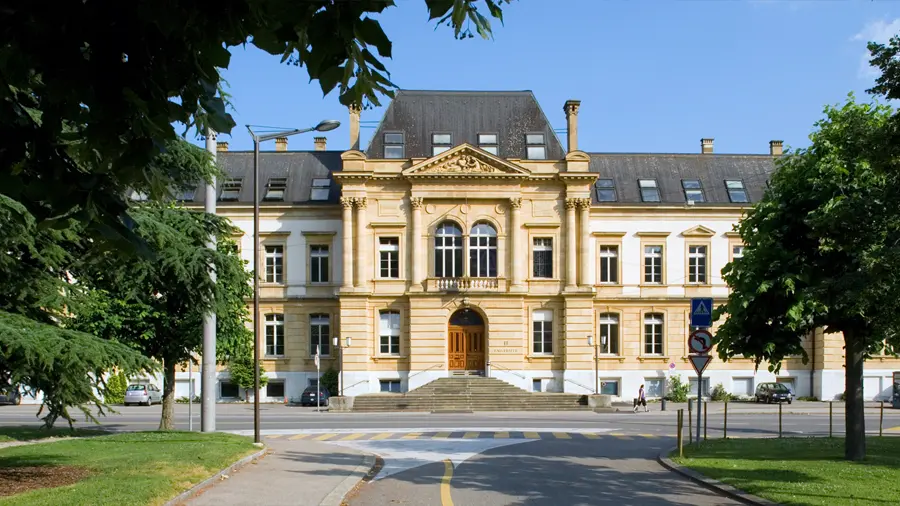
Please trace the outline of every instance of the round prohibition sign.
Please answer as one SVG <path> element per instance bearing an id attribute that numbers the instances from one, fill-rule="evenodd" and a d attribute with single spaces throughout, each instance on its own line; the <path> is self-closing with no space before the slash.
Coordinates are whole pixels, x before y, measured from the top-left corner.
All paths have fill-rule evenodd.
<path id="1" fill-rule="evenodd" d="M 706 353 L 711 349 L 713 337 L 709 331 L 704 329 L 697 329 L 690 334 L 689 343 L 690 352 L 697 353 Z"/>

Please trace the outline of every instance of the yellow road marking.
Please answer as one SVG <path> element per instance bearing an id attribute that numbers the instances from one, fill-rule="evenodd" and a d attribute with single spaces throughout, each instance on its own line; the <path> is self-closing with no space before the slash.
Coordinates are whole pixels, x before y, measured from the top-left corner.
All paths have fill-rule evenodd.
<path id="1" fill-rule="evenodd" d="M 592 439 L 596 439 L 600 437 L 600 435 L 599 434 L 591 433 L 583 433 L 583 435 L 585 438 Z"/>
<path id="2" fill-rule="evenodd" d="M 900 432 L 900 426 L 896 426 L 898 427 L 894 427 L 886 429 L 884 430 L 887 432 Z"/>
<path id="3" fill-rule="evenodd" d="M 463 437 L 465 439 L 474 439 L 478 438 L 479 434 L 479 432 L 466 432 Z"/>
<path id="4" fill-rule="evenodd" d="M 439 432 L 432 437 L 432 439 L 446 438 L 450 438 L 451 432 Z"/>
<path id="5" fill-rule="evenodd" d="M 610 436 L 617 437 L 621 437 L 626 435 L 622 433 L 621 433 L 610 433 Z"/>
<path id="6" fill-rule="evenodd" d="M 560 432 L 555 432 L 554 431 L 553 436 L 559 439 L 571 439 L 571 437 L 568 433 Z"/>
<path id="7" fill-rule="evenodd" d="M 298 440 L 306 438 L 310 436 L 310 434 L 298 434 L 287 438 L 290 440 Z"/>
<path id="8" fill-rule="evenodd" d="M 421 437 L 422 433 L 416 432 L 414 433 L 409 433 L 401 437 L 401 439 L 417 439 L 420 435 Z"/>
<path id="9" fill-rule="evenodd" d="M 313 439 L 319 441 L 324 441 L 332 438 L 338 435 L 336 434 L 323 434 Z"/>
<path id="10" fill-rule="evenodd" d="M 507 432 L 495 432 L 494 434 L 494 438 L 497 439 L 504 439 L 509 438 L 509 433 Z"/>
<path id="11" fill-rule="evenodd" d="M 360 438 L 364 436 L 366 434 L 362 433 L 353 433 L 341 438 L 342 441 L 355 440 Z"/>
<path id="12" fill-rule="evenodd" d="M 267 439 L 277 439 L 282 437 L 282 435 L 278 434 L 274 435 L 263 436 Z"/>
<path id="13" fill-rule="evenodd" d="M 379 433 L 369 439 L 372 440 L 381 440 L 386 439 L 392 436 L 393 433 Z"/>
<path id="14" fill-rule="evenodd" d="M 536 439 L 540 439 L 540 435 L 536 432 L 524 432 L 523 435 L 525 438 Z"/>
<path id="15" fill-rule="evenodd" d="M 655 438 L 658 436 L 651 434 L 639 434 L 640 437 L 649 438 Z"/>
<path id="16" fill-rule="evenodd" d="M 451 460 L 447 459 L 444 460 L 445 470 L 441 483 L 440 490 L 441 502 L 442 506 L 453 506 L 453 502 L 451 496 L 450 482 L 453 475 L 453 466 Z"/>

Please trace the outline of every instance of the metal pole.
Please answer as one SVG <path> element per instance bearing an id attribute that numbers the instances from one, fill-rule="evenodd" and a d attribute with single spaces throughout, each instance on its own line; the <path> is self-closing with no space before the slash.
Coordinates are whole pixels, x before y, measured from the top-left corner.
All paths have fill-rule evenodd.
<path id="1" fill-rule="evenodd" d="M 188 361 L 189 385 L 188 386 L 188 430 L 193 433 L 193 419 L 192 415 L 193 393 L 193 387 L 192 364 L 192 358 L 189 358 Z"/>
<path id="2" fill-rule="evenodd" d="M 254 442 L 261 443 L 260 430 L 260 409 L 259 402 L 260 382 L 259 359 L 259 277 L 258 273 L 259 261 L 259 143 L 258 138 L 254 133 L 253 192 L 254 212 L 253 216 L 254 220 L 253 271 L 253 283 L 254 287 L 253 302 L 254 371 Z"/>
<path id="3" fill-rule="evenodd" d="M 320 363 L 321 365 L 320 351 L 319 344 L 316 347 L 316 356 L 317 378 L 317 390 L 316 394 L 317 404 L 317 412 L 320 412 L 320 402 L 322 389 L 321 382 Z"/>
<path id="4" fill-rule="evenodd" d="M 882 437 L 883 435 L 883 430 L 884 408 L 884 401 L 881 401 L 880 406 L 880 415 L 879 432 L 879 436 Z"/>
<path id="5" fill-rule="evenodd" d="M 683 409 L 679 409 L 677 413 L 677 444 L 679 455 L 679 457 L 683 457 L 683 416 L 684 414 Z"/>
<path id="6" fill-rule="evenodd" d="M 783 428 L 782 419 L 782 404 L 780 401 L 778 404 L 779 407 L 778 412 L 778 426 L 779 424 L 778 433 L 778 437 L 781 438 L 782 436 L 782 426 Z"/>
<path id="7" fill-rule="evenodd" d="M 724 418 L 723 433 L 724 431 L 723 439 L 727 439 L 727 428 L 728 406 L 728 400 L 725 401 L 724 410 Z"/>
<path id="8" fill-rule="evenodd" d="M 692 409 L 692 405 L 693 401 L 690 399 L 688 399 L 688 426 L 689 444 L 693 444 L 693 424 Z"/>
<path id="9" fill-rule="evenodd" d="M 599 382 L 598 359 L 598 350 L 597 341 L 594 344 L 594 364 L 595 390 L 595 394 L 599 394 Z"/>
<path id="10" fill-rule="evenodd" d="M 339 361 L 340 371 L 340 396 L 343 397 L 344 385 L 344 379 L 343 354 L 344 354 L 343 350 L 343 346 L 339 340 L 338 344 L 339 350 L 339 355 L 340 363 Z"/>
<path id="11" fill-rule="evenodd" d="M 833 438 L 833 401 L 829 401 L 829 438 Z"/>
<path id="12" fill-rule="evenodd" d="M 216 428 L 216 407 L 217 385 L 216 356 L 216 315 L 214 311 L 204 315 L 202 333 L 201 370 L 201 432 L 214 432 Z M 204 211 L 209 214 L 216 214 L 216 181 L 214 177 L 205 187 Z M 206 138 L 206 148 L 215 163 L 217 150 L 216 137 L 217 133 L 208 128 Z M 216 247 L 216 237 L 212 234 L 206 246 L 215 250 Z M 210 277 L 214 283 L 216 279 L 215 268 L 211 268 Z"/>
<path id="13" fill-rule="evenodd" d="M 703 436 L 703 440 L 706 441 L 707 440 L 708 420 L 708 401 L 707 401 L 703 403 L 704 405 L 703 413 L 704 413 L 703 419 L 704 431 Z"/>
<path id="14" fill-rule="evenodd" d="M 701 415 L 703 410 L 702 401 L 702 374 L 698 374 L 698 388 L 697 411 L 697 416 L 696 439 L 698 445 L 700 441 L 701 429 Z"/>

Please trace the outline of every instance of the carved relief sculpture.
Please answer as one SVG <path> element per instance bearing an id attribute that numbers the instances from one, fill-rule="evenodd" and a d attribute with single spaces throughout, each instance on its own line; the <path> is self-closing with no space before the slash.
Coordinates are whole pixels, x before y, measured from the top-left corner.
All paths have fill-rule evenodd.
<path id="1" fill-rule="evenodd" d="M 567 209 L 573 209 L 577 207 L 578 205 L 578 201 L 581 199 L 575 198 L 566 198 L 565 203 L 566 210 Z"/>
<path id="2" fill-rule="evenodd" d="M 367 207 L 367 198 L 365 197 L 357 197 L 353 199 L 355 204 L 358 209 L 366 209 Z"/>
<path id="3" fill-rule="evenodd" d="M 353 207 L 354 202 L 354 198 L 350 197 L 340 197 L 340 203 L 343 208 L 348 209 Z"/>
<path id="4" fill-rule="evenodd" d="M 424 203 L 424 198 L 420 197 L 411 197 L 410 200 L 411 207 L 414 209 L 420 209 L 423 207 Z"/>
<path id="5" fill-rule="evenodd" d="M 578 199 L 573 199 L 577 201 L 577 206 L 582 209 L 589 209 L 591 205 L 591 199 L 589 198 L 576 198 Z"/>
<path id="6" fill-rule="evenodd" d="M 468 155 L 462 155 L 428 169 L 428 172 L 439 173 L 487 173 L 496 172 L 496 169 L 477 160 L 474 156 Z"/>
<path id="7" fill-rule="evenodd" d="M 513 209 L 520 209 L 522 205 L 522 199 L 520 198 L 509 198 L 510 206 Z"/>

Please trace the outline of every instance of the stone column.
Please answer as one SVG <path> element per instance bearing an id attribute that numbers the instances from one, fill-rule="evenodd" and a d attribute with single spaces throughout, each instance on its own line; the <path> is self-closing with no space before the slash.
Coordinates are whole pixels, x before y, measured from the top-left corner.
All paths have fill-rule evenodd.
<path id="1" fill-rule="evenodd" d="M 424 205 L 424 199 L 421 197 L 411 197 L 410 200 L 412 211 L 412 227 L 411 238 L 409 248 L 409 257 L 412 268 L 412 282 L 411 286 L 417 289 L 421 289 L 424 279 L 424 273 L 423 266 L 427 253 L 422 247 L 422 209 Z"/>
<path id="2" fill-rule="evenodd" d="M 580 285 L 584 287 L 589 287 L 593 285 L 590 275 L 590 240 L 591 236 L 590 227 L 590 212 L 591 198 L 579 198 L 581 237 L 580 255 L 581 259 Z"/>
<path id="3" fill-rule="evenodd" d="M 353 287 L 353 264 L 352 260 L 353 242 L 353 226 L 352 222 L 353 218 L 353 198 L 349 197 L 341 197 L 340 202 L 343 209 L 342 222 L 343 227 L 342 232 L 343 249 L 342 256 L 342 289 L 349 289 Z"/>
<path id="4" fill-rule="evenodd" d="M 355 285 L 357 288 L 364 287 L 368 280 L 368 276 L 369 268 L 371 267 L 366 255 L 367 248 L 366 241 L 366 217 L 367 201 L 366 197 L 359 197 L 354 199 L 354 203 L 356 207 L 356 212 L 357 258 L 354 271 L 355 275 Z"/>
<path id="5" fill-rule="evenodd" d="M 565 204 L 566 210 L 566 253 L 565 257 L 566 267 L 566 276 L 565 280 L 567 289 L 576 287 L 577 244 L 576 235 L 576 214 L 575 210 L 578 200 L 574 198 L 566 198 Z"/>
<path id="6" fill-rule="evenodd" d="M 508 247 L 511 251 L 510 258 L 511 281 L 512 287 L 521 287 L 523 282 L 522 272 L 523 270 L 523 264 L 528 264 L 523 257 L 520 245 L 520 228 L 521 224 L 520 213 L 522 202 L 522 198 L 510 198 L 509 235 Z"/>

